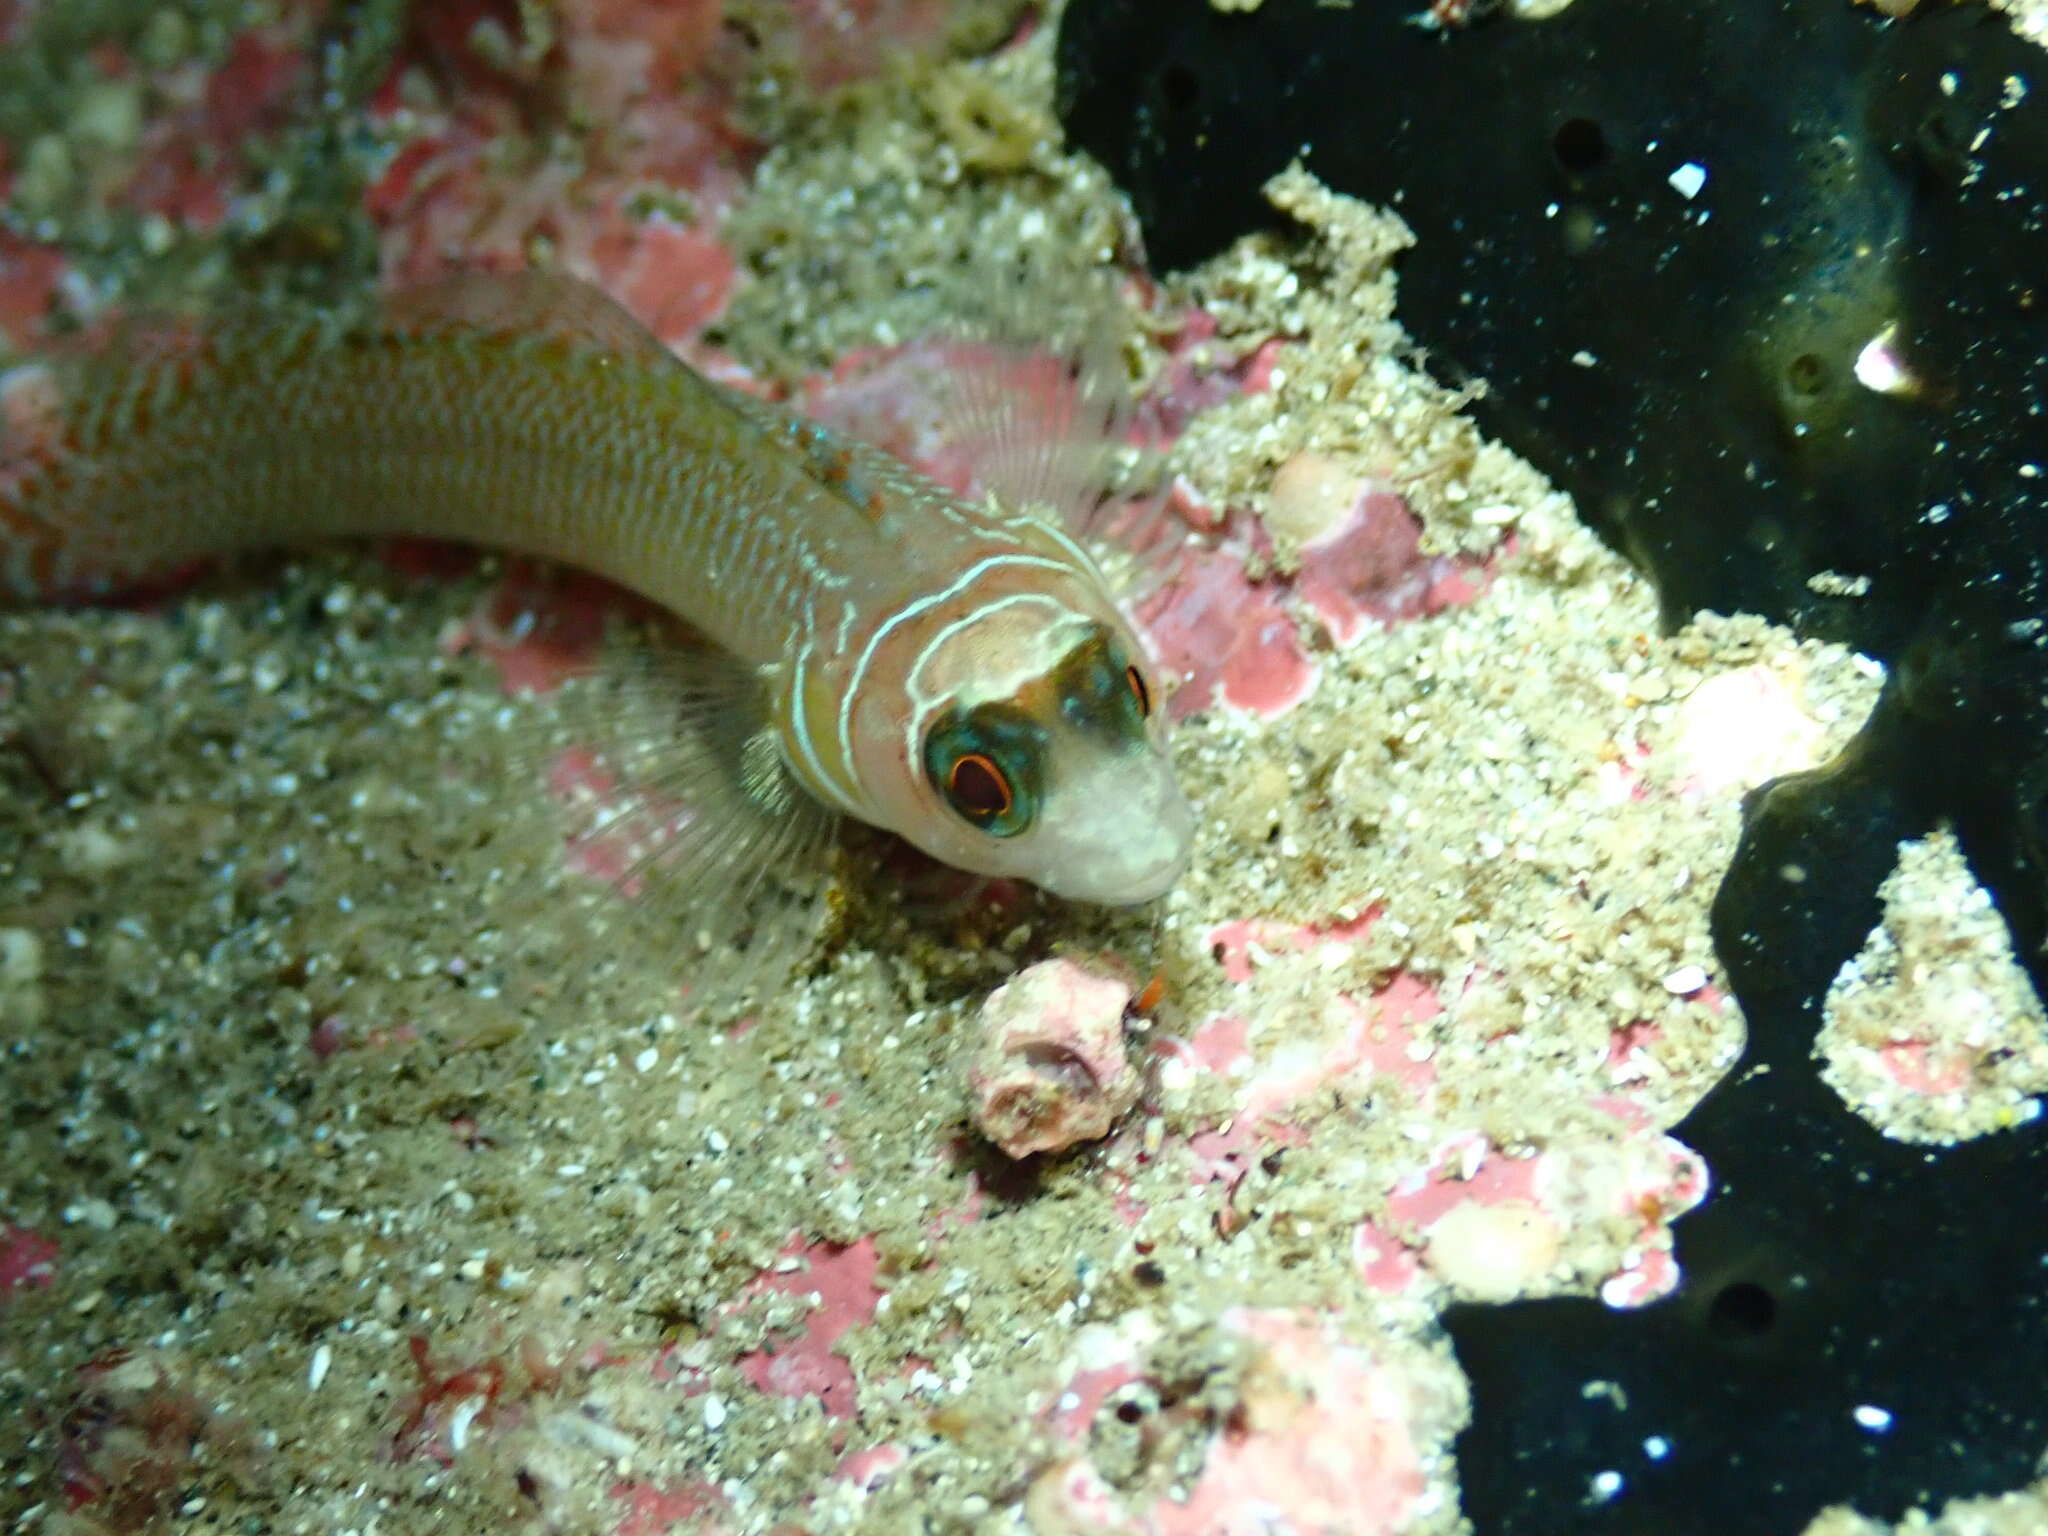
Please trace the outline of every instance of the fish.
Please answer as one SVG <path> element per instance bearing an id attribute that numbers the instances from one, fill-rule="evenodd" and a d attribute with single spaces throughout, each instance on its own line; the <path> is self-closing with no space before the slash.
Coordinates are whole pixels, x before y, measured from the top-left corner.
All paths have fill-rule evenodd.
<path id="1" fill-rule="evenodd" d="M 965 347 L 950 388 L 983 485 L 951 490 L 873 444 L 708 378 L 677 356 L 599 289 L 561 273 L 461 274 L 385 297 L 360 313 L 273 311 L 195 321 L 135 322 L 73 356 L 31 361 L 0 384 L 0 583 L 18 601 L 110 594 L 187 563 L 246 549 L 407 535 L 487 546 L 590 571 L 639 595 L 702 643 L 639 642 L 601 678 L 612 745 L 585 785 L 596 812 L 583 846 L 613 845 L 608 879 L 625 890 L 662 878 L 700 920 L 732 911 L 767 874 L 817 851 L 848 818 L 889 831 L 942 863 L 983 876 L 1020 879 L 1068 900 L 1125 907 L 1161 897 L 1188 868 L 1194 821 L 1173 765 L 1159 675 L 1088 542 L 1121 410 L 1115 366 L 1077 363 L 1065 374 L 1055 430 L 1020 425 L 1000 340 Z"/>

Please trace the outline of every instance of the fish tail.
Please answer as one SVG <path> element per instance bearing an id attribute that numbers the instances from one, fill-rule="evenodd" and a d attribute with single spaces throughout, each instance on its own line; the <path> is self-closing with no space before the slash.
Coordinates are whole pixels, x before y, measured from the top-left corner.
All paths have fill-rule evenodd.
<path id="1" fill-rule="evenodd" d="M 622 516 L 661 474 L 646 467 L 668 449 L 642 409 L 681 366 L 600 295 L 538 280 L 450 283 L 332 312 L 284 305 L 125 320 L 8 376 L 0 421 L 0 578 L 16 599 L 101 598 L 234 550 L 383 535 L 477 539 L 629 579 L 652 567 L 641 524 Z M 687 436 L 673 458 L 707 457 Z"/>

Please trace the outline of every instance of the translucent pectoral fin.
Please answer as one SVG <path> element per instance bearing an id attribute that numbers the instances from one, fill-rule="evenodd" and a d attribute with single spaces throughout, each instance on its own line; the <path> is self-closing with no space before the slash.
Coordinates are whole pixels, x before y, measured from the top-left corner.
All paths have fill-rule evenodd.
<path id="1" fill-rule="evenodd" d="M 567 685 L 555 748 L 536 767 L 559 818 L 563 898 L 583 908 L 595 934 L 672 954 L 688 1005 L 725 1009 L 780 983 L 817 933 L 827 851 L 837 819 L 792 782 L 768 727 L 759 675 L 709 645 L 685 645 L 636 625 L 630 638 L 615 637 L 596 671 Z"/>

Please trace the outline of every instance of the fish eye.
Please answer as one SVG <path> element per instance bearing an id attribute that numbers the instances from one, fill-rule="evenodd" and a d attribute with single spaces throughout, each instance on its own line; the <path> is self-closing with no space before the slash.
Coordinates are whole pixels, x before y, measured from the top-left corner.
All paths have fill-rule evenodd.
<path id="1" fill-rule="evenodd" d="M 1125 668 L 1125 679 L 1134 698 L 1141 718 L 1149 718 L 1152 712 L 1152 702 L 1149 689 L 1142 673 L 1134 663 Z"/>
<path id="2" fill-rule="evenodd" d="M 1002 839 L 1025 831 L 1034 822 L 1038 797 L 1036 768 L 1042 756 L 1045 732 L 1021 711 L 1005 704 L 985 704 L 969 712 L 951 711 L 927 732 L 922 751 L 925 776 L 955 814 L 978 830 Z"/>
<path id="3" fill-rule="evenodd" d="M 946 793 L 949 801 L 958 812 L 972 822 L 992 821 L 1009 811 L 1014 803 L 1014 795 L 1007 777 L 993 760 L 984 753 L 966 753 L 955 758 L 946 780 Z"/>
<path id="4" fill-rule="evenodd" d="M 1106 625 L 1094 624 L 1051 671 L 1050 676 L 1059 716 L 1073 727 L 1111 740 L 1128 741 L 1139 723 L 1149 719 L 1157 706 L 1147 675 L 1115 633 Z"/>

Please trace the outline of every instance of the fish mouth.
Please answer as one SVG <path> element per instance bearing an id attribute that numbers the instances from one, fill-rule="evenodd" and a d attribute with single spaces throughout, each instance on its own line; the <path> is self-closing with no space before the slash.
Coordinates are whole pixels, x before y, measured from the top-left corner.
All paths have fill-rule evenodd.
<path id="1" fill-rule="evenodd" d="M 1133 907 L 1160 898 L 1176 886 L 1191 864 L 1192 849 L 1183 845 L 1173 857 L 1160 863 L 1157 867 L 1134 876 L 1116 891 L 1104 893 L 1091 898 L 1103 905 L 1118 907 Z"/>
<path id="2" fill-rule="evenodd" d="M 1193 814 L 1178 783 L 1167 776 L 1150 796 L 1100 806 L 1081 829 L 1076 843 L 1088 853 L 1054 870 L 1038 883 L 1061 898 L 1116 907 L 1136 906 L 1161 897 L 1178 883 L 1191 864 L 1193 849 Z M 1133 836 L 1134 826 L 1146 829 L 1142 836 Z"/>

